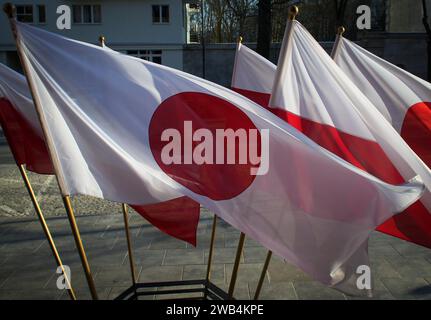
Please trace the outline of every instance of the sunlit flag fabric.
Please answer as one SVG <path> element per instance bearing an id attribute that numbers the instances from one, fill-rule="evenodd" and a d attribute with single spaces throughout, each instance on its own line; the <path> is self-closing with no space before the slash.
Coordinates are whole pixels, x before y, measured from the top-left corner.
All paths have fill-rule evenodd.
<path id="1" fill-rule="evenodd" d="M 24 164 L 28 170 L 41 174 L 54 174 L 54 170 L 43 138 L 43 134 L 25 77 L 4 65 L 0 63 L 0 122 L 14 157 L 18 165 Z M 137 212 L 162 231 L 177 238 L 196 245 L 196 234 L 200 211 L 200 204 L 186 197 L 180 197 L 169 201 L 141 206 L 132 206 Z"/>
<path id="2" fill-rule="evenodd" d="M 239 43 L 236 54 L 236 59 L 232 82 L 232 88 L 236 91 L 244 95 L 277 114 L 288 121 L 292 121 L 293 126 L 297 122 L 295 117 L 289 117 L 283 109 L 268 107 L 270 97 L 274 78 L 276 71 L 276 66 L 252 50 Z M 413 205 L 403 212 L 391 218 L 376 229 L 390 235 L 428 247 L 431 247 L 431 216 L 425 206 L 420 202 Z M 356 144 L 351 144 L 351 139 L 347 139 L 348 135 L 343 137 L 342 142 L 350 151 L 346 153 L 345 149 L 335 149 L 328 139 L 328 134 L 320 135 L 324 131 L 331 128 L 316 125 L 311 126 L 312 122 L 304 120 L 304 126 L 296 126 L 302 131 L 319 144 L 333 151 L 342 158 L 348 160 L 350 156 L 354 155 L 355 160 L 364 156 L 368 156 L 367 152 L 358 153 Z M 355 161 L 351 163 L 357 164 L 361 163 L 360 167 L 370 171 L 385 181 L 395 183 L 402 180 L 400 175 L 394 169 L 393 165 L 380 166 L 381 171 L 377 171 L 372 161 Z M 337 140 L 332 141 L 337 144 L 341 140 L 335 135 Z M 415 146 L 409 143 L 411 147 L 415 150 Z M 389 175 L 383 173 L 389 170 Z M 383 159 L 388 159 L 385 155 Z"/>
<path id="3" fill-rule="evenodd" d="M 358 264 L 368 263 L 361 258 L 370 232 L 380 223 L 418 199 L 423 192 L 423 184 L 416 180 L 404 185 L 390 185 L 355 167 L 322 148 L 273 114 L 233 91 L 180 71 L 69 39 L 17 22 L 18 43 L 23 47 L 24 59 L 29 67 L 29 77 L 34 82 L 36 96 L 40 101 L 42 121 L 46 126 L 63 194 L 85 194 L 125 203 L 144 204 L 165 201 L 185 195 L 200 203 L 232 225 L 307 272 L 314 278 L 328 285 L 343 285 L 351 280 Z M 352 260 L 356 262 L 355 269 L 350 268 Z"/>
<path id="4" fill-rule="evenodd" d="M 254 51 L 241 43 L 238 43 L 236 53 L 233 72 L 232 76 L 231 87 L 233 90 L 247 97 L 264 107 L 268 107 L 269 102 L 273 86 L 274 78 L 276 71 L 276 66 L 268 60 L 264 58 Z"/>
<path id="5" fill-rule="evenodd" d="M 334 60 L 353 82 L 378 109 L 429 168 L 431 167 L 431 84 L 374 55 L 356 44 L 342 37 L 341 36 L 334 53 Z M 399 215 L 386 224 L 382 225 L 379 229 L 393 235 L 431 247 L 431 223 L 430 206 L 426 207 L 417 203 L 413 208 L 408 210 L 409 215 Z"/>
<path id="6" fill-rule="evenodd" d="M 334 60 L 356 85 L 378 109 L 429 167 L 431 167 L 431 84 L 373 54 L 345 38 L 341 37 L 335 52 Z"/>
<path id="7" fill-rule="evenodd" d="M 430 216 L 426 207 L 430 208 L 431 171 L 411 149 L 381 113 L 349 79 L 304 27 L 298 22 L 294 20 L 292 36 L 288 45 L 286 54 L 280 59 L 274 82 L 274 89 L 270 103 L 270 109 L 322 146 L 358 167 L 363 169 L 389 183 L 400 183 L 409 179 L 416 174 L 420 175 L 427 187 L 427 191 L 421 201 L 414 204 L 403 214 L 398 215 L 381 226 L 379 230 L 431 248 Z"/>
<path id="8" fill-rule="evenodd" d="M 25 165 L 27 169 L 33 172 L 41 174 L 52 174 L 53 170 L 51 162 L 43 139 L 43 135 L 26 81 L 25 77 L 0 63 L 0 123 L 15 160 L 18 165 Z"/>

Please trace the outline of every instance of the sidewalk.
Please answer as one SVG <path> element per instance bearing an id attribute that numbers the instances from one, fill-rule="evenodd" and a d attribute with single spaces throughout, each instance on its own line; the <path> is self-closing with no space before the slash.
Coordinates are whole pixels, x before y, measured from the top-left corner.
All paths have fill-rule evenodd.
<path id="1" fill-rule="evenodd" d="M 67 293 L 56 288 L 56 265 L 15 166 L 11 164 L 2 164 L 0 168 L 0 299 L 68 299 Z M 123 220 L 120 205 L 86 197 L 80 197 L 73 200 L 80 229 L 100 298 L 112 299 L 131 285 Z M 181 241 L 168 237 L 150 225 L 136 213 L 131 211 L 131 230 L 139 281 L 161 281 L 204 278 L 211 232 L 212 214 L 203 210 L 198 231 L 198 246 L 194 248 Z M 370 254 L 376 290 L 374 299 L 431 299 L 431 250 L 375 232 L 370 239 Z M 64 264 L 69 265 L 72 271 L 72 283 L 79 299 L 90 299 L 89 292 L 63 207 L 54 178 L 32 174 L 30 178 L 40 201 Z M 261 299 L 352 299 L 343 294 L 313 281 L 305 274 L 276 256 L 272 258 L 261 295 Z M 212 277 L 216 284 L 227 289 L 231 274 L 239 236 L 239 232 L 219 219 Z M 250 299 L 253 295 L 267 251 L 251 239 L 247 239 L 241 261 L 235 295 L 238 299 Z M 0 151 L 0 159 L 7 159 Z"/>

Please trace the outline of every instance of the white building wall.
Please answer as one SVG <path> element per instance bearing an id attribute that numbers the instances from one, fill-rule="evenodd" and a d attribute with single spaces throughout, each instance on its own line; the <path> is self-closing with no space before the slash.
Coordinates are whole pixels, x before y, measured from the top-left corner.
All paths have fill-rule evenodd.
<path id="1" fill-rule="evenodd" d="M 185 41 L 185 36 L 183 2 L 179 0 L 101 0 L 97 1 L 79 0 L 70 1 L 66 0 L 14 0 L 14 4 L 46 5 L 46 24 L 32 23 L 36 26 L 77 40 L 93 43 L 97 43 L 100 35 L 104 35 L 108 44 L 112 49 L 121 51 L 138 49 L 143 50 L 162 50 L 162 64 L 182 70 L 182 48 Z M 83 4 L 101 4 L 102 19 L 100 24 L 72 24 L 70 30 L 57 30 L 56 23 L 58 16 L 56 12 L 57 7 L 64 4 L 69 6 Z M 8 22 L 4 14 L 0 14 L 0 30 L 5 30 L 0 33 L 0 61 L 8 62 L 6 51 L 16 51 Z M 170 21 L 166 24 L 152 24 L 152 6 L 157 4 L 170 6 Z"/>

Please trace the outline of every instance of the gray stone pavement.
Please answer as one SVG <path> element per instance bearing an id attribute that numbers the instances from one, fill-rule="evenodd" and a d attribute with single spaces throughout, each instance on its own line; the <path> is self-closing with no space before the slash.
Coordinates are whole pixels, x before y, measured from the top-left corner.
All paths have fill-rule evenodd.
<path id="1" fill-rule="evenodd" d="M 55 263 L 18 172 L 5 147 L 0 147 L 0 299 L 69 299 L 66 292 L 58 290 L 56 286 L 57 276 Z M 73 198 L 78 223 L 100 298 L 112 299 L 131 285 L 123 220 L 119 204 L 86 197 Z M 159 281 L 195 279 L 202 279 L 205 275 L 211 231 L 212 215 L 203 209 L 198 231 L 198 243 L 196 248 L 167 236 L 153 227 L 132 210 L 130 225 L 139 281 Z M 431 250 L 375 232 L 370 238 L 370 257 L 376 289 L 374 299 L 431 299 Z M 90 295 L 54 178 L 29 174 L 64 263 L 70 267 L 72 272 L 72 284 L 79 299 L 89 299 Z M 326 287 L 312 280 L 304 273 L 277 257 L 273 257 L 268 270 L 261 295 L 261 299 L 353 299 L 337 291 Z M 217 235 L 212 277 L 214 283 L 226 290 L 231 275 L 239 232 L 221 220 L 217 227 Z M 247 239 L 242 257 L 235 294 L 236 298 L 249 299 L 253 296 L 266 253 L 265 249 L 251 239 Z M 157 299 L 161 297 L 151 296 L 147 299 Z"/>

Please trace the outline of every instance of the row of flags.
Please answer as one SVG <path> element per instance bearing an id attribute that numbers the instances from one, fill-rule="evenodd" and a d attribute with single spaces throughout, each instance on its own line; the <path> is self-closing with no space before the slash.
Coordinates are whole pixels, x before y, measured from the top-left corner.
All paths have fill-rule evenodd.
<path id="1" fill-rule="evenodd" d="M 180 238 L 193 239 L 199 214 L 193 214 L 197 204 L 201 204 L 235 227 L 323 283 L 350 293 L 359 293 L 355 283 L 358 265 L 368 265 L 367 242 L 370 232 L 379 227 L 381 231 L 430 247 L 429 194 L 431 187 L 431 171 L 407 144 L 362 88 L 358 87 L 327 54 L 299 22 L 290 20 L 290 30 L 284 38 L 278 68 L 242 44 L 238 45 L 232 82 L 233 91 L 186 73 L 89 44 L 65 38 L 16 21 L 17 41 L 23 52 L 23 62 L 28 68 L 27 77 L 32 84 L 40 121 L 63 195 L 83 194 L 130 204 L 162 230 Z M 30 133 L 43 144 L 42 131 L 25 85 L 15 85 L 21 77 L 15 74 L 15 80 L 2 75 L 12 72 L 1 67 L 2 125 L 9 141 L 13 146 L 13 127 L 22 128 L 19 140 L 24 141 Z M 248 148 L 257 150 L 261 162 L 222 163 L 211 160 L 228 152 L 228 146 L 215 147 L 218 141 L 213 139 L 221 129 L 248 129 Z M 429 113 L 418 107 L 409 125 L 419 116 L 429 126 Z M 431 89 L 429 84 L 406 73 L 398 72 L 422 84 L 424 93 Z M 24 161 L 31 171 L 31 156 L 21 158 L 12 146 L 17 162 Z M 340 58 L 347 41 L 342 39 L 336 58 Z M 235 147 L 237 161 L 241 145 Z M 430 131 L 423 130 L 425 142 Z M 253 137 L 261 138 L 253 145 Z M 410 90 L 416 92 L 413 81 Z M 25 153 L 31 151 L 22 144 Z"/>
<path id="2" fill-rule="evenodd" d="M 283 119 L 321 146 L 354 165 L 389 183 L 398 184 L 408 180 L 413 171 L 423 177 L 429 191 L 431 184 L 429 178 L 431 131 L 431 109 L 424 101 L 431 99 L 431 84 L 387 62 L 343 37 L 335 43 L 340 47 L 334 48 L 336 65 L 324 50 L 298 21 L 294 21 L 293 32 L 289 51 L 280 57 L 278 70 L 275 65 L 242 44 L 238 45 L 232 83 L 233 89 L 258 103 Z M 403 214 L 396 215 L 378 227 L 379 231 L 431 248 L 431 198 L 428 190 L 420 201 L 407 208 Z M 274 89 L 274 79 L 281 74 L 285 77 L 278 84 L 280 88 Z"/>

